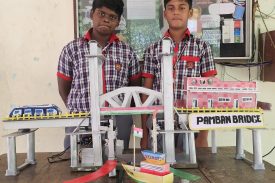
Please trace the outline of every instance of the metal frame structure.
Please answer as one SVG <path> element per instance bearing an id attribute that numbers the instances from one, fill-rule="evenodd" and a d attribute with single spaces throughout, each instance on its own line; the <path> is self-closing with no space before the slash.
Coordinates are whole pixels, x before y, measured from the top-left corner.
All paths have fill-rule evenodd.
<path id="1" fill-rule="evenodd" d="M 19 174 L 20 170 L 24 168 L 29 165 L 36 164 L 35 157 L 35 131 L 38 129 L 32 129 L 28 132 L 16 132 L 3 136 L 7 138 L 7 146 L 8 150 L 7 155 L 8 168 L 5 175 L 8 176 L 14 176 L 18 174 Z M 21 136 L 26 134 L 27 138 L 27 159 L 25 159 L 25 163 L 17 167 L 16 148 L 16 137 Z"/>
<path id="2" fill-rule="evenodd" d="M 255 129 L 257 128 L 253 129 L 250 129 L 252 134 L 253 148 L 253 160 L 246 159 L 243 146 L 243 129 L 236 129 L 236 148 L 235 159 L 240 160 L 246 160 L 252 164 L 252 168 L 255 170 L 264 170 L 265 168 L 263 161 L 262 155 L 261 144 L 261 129 Z M 215 130 L 212 130 L 211 132 L 212 152 L 213 153 L 217 153 L 216 139 L 216 135 Z"/>
<path id="3" fill-rule="evenodd" d="M 76 131 L 67 135 L 71 135 L 71 167 L 80 170 L 86 169 L 79 163 L 78 156 L 78 141 L 80 135 L 84 134 L 92 134 L 94 162 L 92 166 L 102 166 L 103 162 L 101 133 L 107 133 L 108 137 L 108 159 L 114 159 L 115 155 L 114 146 L 115 132 L 113 129 L 113 120 L 110 120 L 110 127 L 101 126 L 101 115 L 112 115 L 139 114 L 151 114 L 157 110 L 164 113 L 164 130 L 159 130 L 155 133 L 163 135 L 164 143 L 164 151 L 166 154 L 166 159 L 168 163 L 173 164 L 177 163 L 179 159 L 176 157 L 174 143 L 174 133 L 180 133 L 184 134 L 184 142 L 183 147 L 185 155 L 187 155 L 187 164 L 197 165 L 194 134 L 196 131 L 189 130 L 186 126 L 181 130 L 174 130 L 174 123 L 173 88 L 173 79 L 171 41 L 168 39 L 163 39 L 162 67 L 162 82 L 162 92 L 158 92 L 139 87 L 125 87 L 103 95 L 102 88 L 102 59 L 101 50 L 96 41 L 90 41 L 90 55 L 88 55 L 89 65 L 90 81 L 97 81 L 90 83 L 91 101 L 91 109 L 90 113 L 92 114 L 90 118 L 67 119 L 53 119 L 34 121 L 34 119 L 27 121 L 20 121 L 4 122 L 4 129 L 16 129 L 29 128 L 52 127 L 79 126 L 88 126 L 93 130 L 84 132 Z M 14 176 L 18 174 L 20 169 L 30 164 L 35 164 L 35 128 L 28 132 L 17 132 L 6 135 L 8 148 L 8 168 L 6 171 L 6 176 Z M 252 129 L 254 161 L 253 159 L 253 169 L 258 170 L 264 169 L 264 165 L 262 160 L 261 143 L 261 138 L 259 129 Z M 16 168 L 16 136 L 27 135 L 28 149 L 26 162 L 22 165 Z M 241 129 L 236 129 L 236 159 L 244 159 L 243 141 Z M 215 140 L 215 133 L 213 130 L 212 135 L 212 153 L 217 152 Z M 138 94 L 145 93 L 149 96 L 146 102 L 142 104 Z M 150 106 L 157 100 L 163 102 L 164 106 Z M 138 107 L 134 108 L 129 107 L 133 97 Z M 126 94 L 122 102 L 117 96 L 122 93 Z M 112 106 L 109 108 L 102 107 L 106 101 Z M 115 170 L 108 175 L 115 176 Z"/>

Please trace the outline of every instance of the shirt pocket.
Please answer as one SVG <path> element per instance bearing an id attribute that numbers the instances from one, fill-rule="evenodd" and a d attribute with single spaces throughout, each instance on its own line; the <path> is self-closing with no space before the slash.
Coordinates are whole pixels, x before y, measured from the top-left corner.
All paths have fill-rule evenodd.
<path id="1" fill-rule="evenodd" d="M 179 68 L 180 68 L 180 71 L 183 71 L 183 76 L 188 77 L 199 77 L 200 75 L 200 57 L 196 56 L 181 56 Z"/>
<path id="2" fill-rule="evenodd" d="M 107 71 L 109 79 L 114 81 L 116 85 L 116 87 L 120 87 L 129 84 L 127 83 L 128 79 L 128 73 L 127 64 L 125 60 L 121 59 L 117 59 L 113 58 L 109 63 L 107 67 L 104 68 L 107 68 Z"/>

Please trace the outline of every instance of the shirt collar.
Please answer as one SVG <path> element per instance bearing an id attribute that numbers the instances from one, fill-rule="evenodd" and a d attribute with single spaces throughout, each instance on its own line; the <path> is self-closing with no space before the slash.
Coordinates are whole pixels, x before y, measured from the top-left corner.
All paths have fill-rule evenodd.
<path id="1" fill-rule="evenodd" d="M 184 33 L 183 41 L 185 38 L 191 37 L 190 36 L 191 34 L 188 28 L 187 28 Z M 163 38 L 168 38 L 172 39 L 172 38 L 169 32 L 169 28 L 164 34 Z"/>
<path id="2" fill-rule="evenodd" d="M 91 34 L 92 30 L 92 27 L 89 31 L 88 30 L 84 36 L 84 38 L 87 42 L 88 41 L 92 40 Z M 112 33 L 109 39 L 109 43 L 112 43 L 116 41 L 119 41 L 119 38 L 113 33 Z"/>

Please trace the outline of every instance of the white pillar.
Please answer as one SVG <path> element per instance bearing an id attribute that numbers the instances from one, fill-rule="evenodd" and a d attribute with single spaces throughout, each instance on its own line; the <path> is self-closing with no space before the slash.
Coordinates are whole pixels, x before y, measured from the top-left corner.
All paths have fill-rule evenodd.
<path id="1" fill-rule="evenodd" d="M 7 168 L 6 173 L 5 175 L 8 176 L 14 176 L 18 174 L 19 173 L 17 169 L 16 152 L 16 140 L 15 136 L 8 136 L 7 139 L 7 146 L 8 150 L 7 152 L 7 156 L 8 170 Z"/>
<path id="2" fill-rule="evenodd" d="M 193 164 L 197 164 L 196 158 L 196 154 L 195 143 L 194 132 L 190 132 L 189 134 L 188 132 L 189 140 L 188 138 L 189 142 L 190 156 L 190 163 Z"/>
<path id="3" fill-rule="evenodd" d="M 235 158 L 238 159 L 244 159 L 245 157 L 243 146 L 243 139 L 242 130 L 240 129 L 236 129 L 236 154 Z"/>
<path id="4" fill-rule="evenodd" d="M 171 40 L 169 39 L 163 39 L 162 44 L 162 55 L 163 53 L 162 62 L 162 66 L 161 70 L 163 78 L 162 83 L 163 88 L 162 89 L 163 93 L 164 109 L 164 114 L 165 130 L 169 131 L 173 131 L 174 129 L 174 117 L 173 113 L 174 107 L 173 95 L 174 91 L 173 86 L 173 66 L 172 62 L 173 56 L 171 50 Z M 174 137 L 174 133 L 168 133 L 165 133 L 165 143 L 166 161 L 169 163 L 175 163 L 175 156 Z"/>
<path id="5" fill-rule="evenodd" d="M 77 168 L 79 164 L 79 160 L 78 147 L 77 143 L 78 139 L 78 134 L 72 133 L 74 134 L 70 134 L 70 147 L 71 163 L 71 168 Z"/>
<path id="6" fill-rule="evenodd" d="M 35 157 L 35 132 L 29 132 L 31 133 L 27 134 L 27 159 L 26 158 L 25 162 L 31 164 L 36 164 Z"/>
<path id="7" fill-rule="evenodd" d="M 93 138 L 93 144 L 94 154 L 95 166 L 100 166 L 103 164 L 102 159 L 102 147 L 101 136 L 99 126 L 100 128 L 100 96 L 102 89 L 102 75 L 100 75 L 102 72 L 102 61 L 98 58 L 102 53 L 101 54 L 101 49 L 96 41 L 93 40 L 89 42 L 90 51 L 89 62 L 89 68 L 90 90 L 90 97 L 91 101 L 90 102 L 91 122 L 91 126 L 93 134 L 92 136 Z"/>
<path id="8" fill-rule="evenodd" d="M 216 138 L 216 134 L 215 130 L 211 130 L 211 141 L 212 153 L 217 153 Z"/>
<path id="9" fill-rule="evenodd" d="M 261 142 L 261 135 L 259 129 L 254 129 L 252 130 L 253 142 L 253 169 L 258 170 L 264 170 L 265 168 L 262 157 Z"/>

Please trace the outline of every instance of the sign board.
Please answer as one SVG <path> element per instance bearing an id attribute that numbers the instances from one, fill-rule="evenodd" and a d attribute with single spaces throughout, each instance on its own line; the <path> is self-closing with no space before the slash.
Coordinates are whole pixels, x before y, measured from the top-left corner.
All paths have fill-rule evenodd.
<path id="1" fill-rule="evenodd" d="M 240 128 L 264 128 L 264 124 L 262 118 L 262 114 L 259 112 L 235 112 L 220 113 L 216 112 L 218 113 L 193 113 L 189 115 L 189 126 L 191 130 L 209 130 L 213 129 Z"/>

